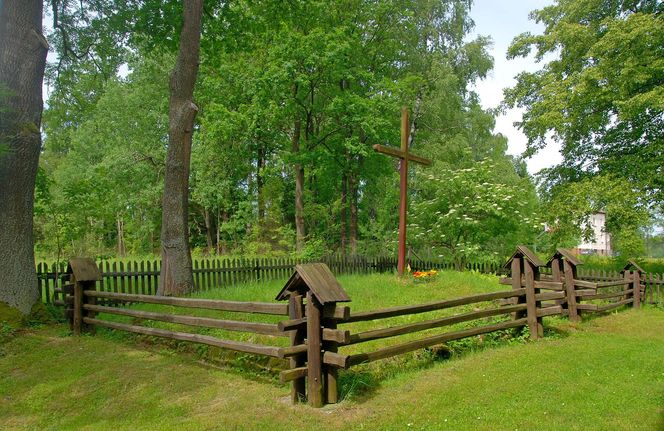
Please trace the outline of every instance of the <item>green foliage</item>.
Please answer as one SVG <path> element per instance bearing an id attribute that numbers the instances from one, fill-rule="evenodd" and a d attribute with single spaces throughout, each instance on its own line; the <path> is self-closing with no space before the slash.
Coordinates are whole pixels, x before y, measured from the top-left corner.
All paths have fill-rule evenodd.
<path id="1" fill-rule="evenodd" d="M 466 168 L 440 170 L 445 173 L 441 175 L 430 174 L 427 182 L 422 182 L 416 201 L 412 206 L 411 227 L 412 242 L 418 246 L 431 248 L 443 258 L 456 262 L 460 268 L 467 261 L 500 260 L 519 243 L 528 243 L 542 227 L 538 219 L 534 217 L 536 200 L 530 180 L 517 177 L 511 164 L 494 162 L 488 159 L 484 159 Z"/>
<path id="2" fill-rule="evenodd" d="M 548 172 L 545 179 L 547 187 L 598 175 L 611 175 L 625 179 L 642 194 L 646 203 L 661 209 L 663 188 L 660 169 L 664 144 L 664 11 L 661 1 L 643 1 L 557 0 L 554 4 L 532 13 L 532 18 L 546 27 L 542 35 L 526 33 L 514 38 L 508 57 L 527 56 L 534 48 L 537 61 L 546 61 L 541 71 L 519 74 L 516 86 L 505 91 L 506 106 L 526 108 L 520 127 L 529 139 L 527 154 L 532 154 L 546 145 L 547 139 L 552 138 L 562 143 L 563 163 Z"/>
<path id="3" fill-rule="evenodd" d="M 602 211 L 606 213 L 606 231 L 612 235 L 612 247 L 624 257 L 642 256 L 644 244 L 641 228 L 648 225 L 650 218 L 647 209 L 641 204 L 642 196 L 632 188 L 632 184 L 623 178 L 607 176 L 598 176 L 581 181 L 559 186 L 553 189 L 549 199 L 542 204 L 548 209 L 545 215 L 548 228 L 548 240 L 551 249 L 561 246 L 575 246 L 581 240 L 592 240 L 594 234 L 590 219 L 592 214 Z"/>
<path id="4" fill-rule="evenodd" d="M 416 121 L 413 148 L 443 162 L 444 169 L 488 158 L 502 166 L 499 172 L 513 178 L 513 164 L 505 155 L 506 139 L 493 135 L 494 113 L 482 109 L 470 86 L 492 68 L 488 37 L 466 38 L 472 27 L 468 1 L 433 2 L 295 1 L 207 3 L 201 46 L 201 63 L 194 101 L 199 108 L 191 158 L 190 189 L 190 234 L 192 249 L 251 255 L 295 255 L 295 164 L 304 169 L 303 200 L 307 242 L 299 255 L 318 256 L 327 251 L 350 251 L 383 254 L 394 248 L 398 181 L 392 161 L 372 150 L 373 143 L 395 145 L 399 140 L 399 107 L 409 105 Z M 182 9 L 177 2 L 144 1 L 128 4 L 106 0 L 94 0 L 87 9 L 67 1 L 59 5 L 61 25 L 49 37 L 63 60 L 49 70 L 53 89 L 44 116 L 45 150 L 41 165 L 36 226 L 39 253 L 68 254 L 150 253 L 157 247 L 160 225 L 161 182 L 167 133 L 168 75 L 177 41 Z M 420 198 L 418 189 L 433 190 L 427 175 L 413 175 L 413 202 Z M 116 73 L 124 63 L 130 73 L 120 79 Z M 296 125 L 300 131 L 299 145 L 293 146 Z M 68 49 L 85 56 L 65 55 Z"/>

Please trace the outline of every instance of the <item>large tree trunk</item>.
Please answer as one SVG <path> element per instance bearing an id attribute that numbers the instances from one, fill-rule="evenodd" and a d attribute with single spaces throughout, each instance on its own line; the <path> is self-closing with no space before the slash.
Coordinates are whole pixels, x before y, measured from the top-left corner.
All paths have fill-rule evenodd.
<path id="1" fill-rule="evenodd" d="M 349 231 L 350 239 L 349 237 L 351 255 L 357 255 L 358 226 L 358 210 L 357 206 L 358 202 L 358 173 L 352 170 L 349 175 L 349 190 L 350 222 Z"/>
<path id="2" fill-rule="evenodd" d="M 258 223 L 260 227 L 263 224 L 265 216 L 265 211 L 264 182 L 264 172 L 266 152 L 265 147 L 263 143 L 259 143 L 257 158 L 256 187 L 257 198 L 258 214 Z"/>
<path id="3" fill-rule="evenodd" d="M 304 216 L 304 169 L 300 163 L 295 163 L 294 167 L 295 181 L 295 214 L 296 236 L 296 247 L 297 251 L 301 251 L 304 246 L 305 231 Z M 299 118 L 295 120 L 292 141 L 292 153 L 297 156 L 300 151 L 301 123 Z"/>
<path id="4" fill-rule="evenodd" d="M 158 295 L 181 295 L 193 290 L 192 262 L 189 245 L 188 218 L 188 198 L 190 159 L 194 123 L 198 108 L 193 102 L 193 92 L 198 70 L 203 0 L 188 0 L 183 2 L 184 8 L 184 21 L 180 37 L 179 51 L 175 66 L 170 77 L 169 123 L 169 142 L 165 170 L 162 223 L 162 264 L 160 281 Z"/>
<path id="5" fill-rule="evenodd" d="M 43 106 L 42 97 L 42 84 L 48 45 L 42 34 L 42 0 L 0 0 L 0 261 L 2 265 L 0 272 L 0 311 L 7 306 L 26 316 L 39 299 L 34 257 L 33 220 L 34 188 L 41 146 L 40 124 Z"/>
<path id="6" fill-rule="evenodd" d="M 343 256 L 345 256 L 347 251 L 347 227 L 348 207 L 347 200 L 347 174 L 344 168 L 344 172 L 342 173 L 341 186 L 341 202 L 340 225 L 340 233 L 341 251 Z"/>

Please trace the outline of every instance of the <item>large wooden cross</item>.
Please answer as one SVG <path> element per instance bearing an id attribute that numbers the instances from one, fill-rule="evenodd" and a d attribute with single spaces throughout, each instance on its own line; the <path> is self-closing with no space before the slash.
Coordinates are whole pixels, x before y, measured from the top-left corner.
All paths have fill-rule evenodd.
<path id="1" fill-rule="evenodd" d="M 403 106 L 401 120 L 401 148 L 397 149 L 376 144 L 373 147 L 375 151 L 391 156 L 396 157 L 400 159 L 400 203 L 399 212 L 398 253 L 398 264 L 397 268 L 399 276 L 403 275 L 406 265 L 406 235 L 407 213 L 407 192 L 408 162 L 411 161 L 425 165 L 431 165 L 431 160 L 414 155 L 409 152 L 409 138 L 410 128 L 408 108 Z"/>

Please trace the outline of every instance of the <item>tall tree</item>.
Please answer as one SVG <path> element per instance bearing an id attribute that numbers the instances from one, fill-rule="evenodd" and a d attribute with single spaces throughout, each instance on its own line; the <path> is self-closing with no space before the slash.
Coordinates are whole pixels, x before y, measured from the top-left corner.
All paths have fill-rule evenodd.
<path id="1" fill-rule="evenodd" d="M 662 174 L 664 149 L 664 3 L 656 0 L 558 0 L 552 5 L 531 13 L 532 18 L 545 26 L 544 34 L 523 33 L 514 40 L 507 57 L 527 56 L 534 48 L 536 61 L 548 60 L 540 71 L 519 74 L 516 85 L 505 93 L 507 106 L 518 106 L 526 109 L 520 127 L 529 139 L 527 152 L 531 154 L 545 146 L 549 137 L 562 143 L 563 163 L 548 173 L 548 186 L 601 175 L 609 175 L 629 181 L 642 192 L 646 204 L 661 207 L 664 202 L 664 185 Z"/>
<path id="2" fill-rule="evenodd" d="M 179 52 L 170 79 L 169 128 L 169 140 L 166 163 L 164 186 L 161 242 L 162 265 L 158 295 L 179 295 L 190 291 L 194 288 L 188 228 L 189 178 L 193 128 L 198 108 L 193 101 L 193 93 L 198 71 L 203 0 L 188 0 L 183 2 L 184 10 L 183 26 L 180 36 Z"/>
<path id="3" fill-rule="evenodd" d="M 6 149 L 0 156 L 0 243 L 0 259 L 3 263 L 3 269 L 0 273 L 0 306 L 5 304 L 24 315 L 28 314 L 39 297 L 34 263 L 33 240 L 33 216 L 35 183 L 41 146 L 40 124 L 43 106 L 42 87 L 48 45 L 42 34 L 42 0 L 4 0 L 0 5 L 0 99 L 3 110 L 0 114 L 0 145 Z"/>

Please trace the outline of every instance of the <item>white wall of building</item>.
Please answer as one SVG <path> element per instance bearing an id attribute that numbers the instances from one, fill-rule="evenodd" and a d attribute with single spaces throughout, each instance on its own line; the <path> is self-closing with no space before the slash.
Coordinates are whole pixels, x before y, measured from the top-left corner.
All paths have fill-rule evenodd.
<path id="1" fill-rule="evenodd" d="M 606 219 L 606 214 L 602 212 L 594 213 L 590 218 L 590 224 L 594 233 L 594 239 L 590 242 L 584 242 L 577 247 L 579 252 L 584 253 L 596 253 L 602 255 L 612 255 L 611 242 L 610 234 L 605 231 Z"/>

